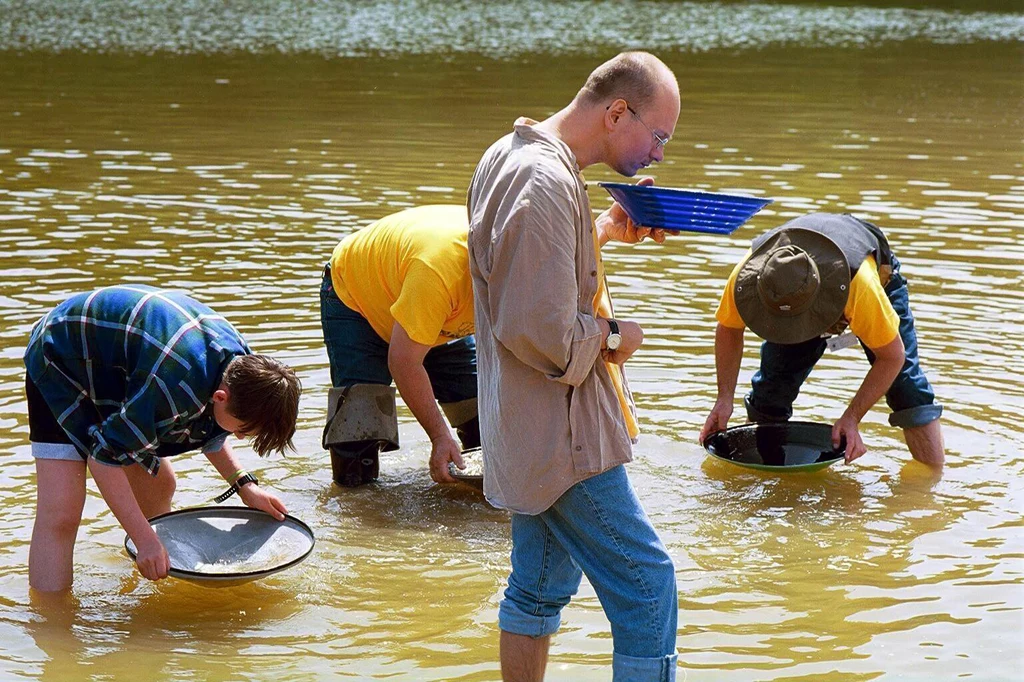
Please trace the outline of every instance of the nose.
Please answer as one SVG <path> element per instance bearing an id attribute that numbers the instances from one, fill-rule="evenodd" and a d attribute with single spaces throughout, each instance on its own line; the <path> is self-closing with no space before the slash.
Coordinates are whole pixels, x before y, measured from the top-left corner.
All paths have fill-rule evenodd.
<path id="1" fill-rule="evenodd" d="M 651 157 L 652 161 L 660 163 L 664 157 L 664 147 L 659 144 L 655 144 Z"/>

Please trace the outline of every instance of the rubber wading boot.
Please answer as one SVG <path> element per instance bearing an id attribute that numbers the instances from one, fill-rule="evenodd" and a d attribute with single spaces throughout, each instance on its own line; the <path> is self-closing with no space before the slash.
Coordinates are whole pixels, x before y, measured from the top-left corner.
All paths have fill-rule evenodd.
<path id="1" fill-rule="evenodd" d="M 456 433 L 461 443 L 463 452 L 464 451 L 480 447 L 481 440 L 479 426 L 479 421 L 477 417 L 473 417 L 472 419 L 456 427 Z"/>
<path id="2" fill-rule="evenodd" d="M 379 473 L 379 453 L 398 449 L 398 430 L 394 387 L 374 384 L 355 384 L 347 387 L 332 388 L 328 395 L 328 418 L 324 430 L 322 444 L 330 452 L 333 479 L 339 486 L 354 487 L 377 480 Z"/>
<path id="3" fill-rule="evenodd" d="M 337 485 L 345 487 L 355 487 L 375 481 L 379 475 L 379 455 L 382 444 L 380 441 L 365 441 L 361 443 L 356 442 L 330 446 L 330 450 L 333 480 Z"/>
<path id="4" fill-rule="evenodd" d="M 455 429 L 462 446 L 463 451 L 480 447 L 480 431 L 478 415 L 478 399 L 474 397 L 455 402 L 445 403 L 438 403 L 449 423 Z"/>

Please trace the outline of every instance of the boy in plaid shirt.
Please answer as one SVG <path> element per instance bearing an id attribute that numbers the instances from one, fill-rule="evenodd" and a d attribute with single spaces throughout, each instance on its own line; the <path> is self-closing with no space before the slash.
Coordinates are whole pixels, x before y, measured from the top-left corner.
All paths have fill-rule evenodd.
<path id="1" fill-rule="evenodd" d="M 137 565 L 147 579 L 165 578 L 171 565 L 165 549 L 146 519 L 169 511 L 176 481 L 167 457 L 199 448 L 239 494 L 245 504 L 283 520 L 286 509 L 279 497 L 261 489 L 255 479 L 240 468 L 226 437 L 252 438 L 255 451 L 261 456 L 291 447 L 301 387 L 294 370 L 270 358 L 253 354 L 239 333 L 224 318 L 184 294 L 133 284 L 107 287 L 71 297 L 44 316 L 33 329 L 24 357 L 32 455 L 36 461 L 38 499 L 29 557 L 30 586 L 41 591 L 65 590 L 72 583 L 74 542 L 84 505 L 87 467 L 107 504 L 138 549 Z"/>

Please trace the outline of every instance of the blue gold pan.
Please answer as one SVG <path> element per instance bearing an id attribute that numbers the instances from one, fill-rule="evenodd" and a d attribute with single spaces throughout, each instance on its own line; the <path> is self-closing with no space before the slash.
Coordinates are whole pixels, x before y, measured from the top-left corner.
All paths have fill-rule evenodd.
<path id="1" fill-rule="evenodd" d="M 773 200 L 748 196 L 622 183 L 599 183 L 622 206 L 633 222 L 640 226 L 671 230 L 723 234 L 730 234 Z"/>

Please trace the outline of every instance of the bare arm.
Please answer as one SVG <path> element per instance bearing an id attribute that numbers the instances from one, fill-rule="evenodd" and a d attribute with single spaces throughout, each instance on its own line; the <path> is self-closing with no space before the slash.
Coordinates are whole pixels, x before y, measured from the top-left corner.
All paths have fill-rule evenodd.
<path id="1" fill-rule="evenodd" d="M 90 457 L 88 467 L 104 500 L 128 535 L 135 542 L 137 553 L 136 562 L 143 576 L 151 580 L 158 580 L 167 576 L 170 566 L 169 558 L 163 545 L 143 513 L 135 497 L 123 468 L 119 466 L 105 465 Z"/>
<path id="2" fill-rule="evenodd" d="M 258 484 L 248 483 L 239 489 L 238 495 L 248 507 L 261 510 L 269 514 L 278 520 L 283 520 L 287 510 L 283 502 L 275 494 L 262 490 Z M 217 451 L 204 454 L 226 481 L 231 481 L 236 472 L 242 469 L 229 443 L 225 441 L 221 449 Z"/>
<path id="3" fill-rule="evenodd" d="M 389 346 L 388 365 L 401 396 L 431 440 L 432 448 L 430 463 L 431 478 L 438 483 L 456 482 L 449 474 L 448 463 L 453 461 L 461 469 L 465 467 L 461 457 L 461 448 L 444 419 L 437 405 L 423 361 L 430 347 L 412 340 L 401 325 L 396 322 L 393 327 Z"/>
<path id="4" fill-rule="evenodd" d="M 903 366 L 905 359 L 905 349 L 901 338 L 897 335 L 892 342 L 878 348 L 871 349 L 876 358 L 846 410 L 833 427 L 832 434 L 833 446 L 838 447 L 842 438 L 846 438 L 846 463 L 851 462 L 865 453 L 866 448 L 860 436 L 858 426 L 862 418 L 890 387 Z"/>
<path id="5" fill-rule="evenodd" d="M 725 429 L 733 411 L 735 392 L 742 357 L 744 329 L 737 329 L 725 326 L 719 323 L 716 328 L 715 337 L 715 354 L 717 385 L 717 395 L 716 402 L 698 437 L 702 443 L 709 434 Z"/>

